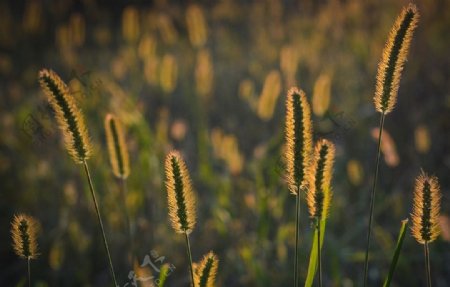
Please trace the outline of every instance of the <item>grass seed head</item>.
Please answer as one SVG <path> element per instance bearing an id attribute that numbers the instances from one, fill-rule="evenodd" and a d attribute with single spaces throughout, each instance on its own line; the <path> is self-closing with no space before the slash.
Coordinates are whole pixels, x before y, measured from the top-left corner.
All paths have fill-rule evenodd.
<path id="1" fill-rule="evenodd" d="M 296 88 L 291 88 L 288 92 L 286 102 L 286 112 L 285 133 L 286 143 L 285 160 L 287 168 L 287 179 L 290 191 L 294 194 L 297 194 L 299 188 L 305 187 L 306 181 L 306 176 L 310 163 L 312 147 L 312 132 L 311 111 L 310 106 L 303 91 Z"/>
<path id="2" fill-rule="evenodd" d="M 328 215 L 332 194 L 331 187 L 331 183 L 335 153 L 335 149 L 334 144 L 327 140 L 323 139 L 317 142 L 315 149 L 312 163 L 308 175 L 308 189 L 306 198 L 309 210 L 310 216 L 314 218 L 326 218 Z"/>
<path id="3" fill-rule="evenodd" d="M 39 73 L 38 79 L 42 89 L 55 113 L 56 119 L 59 126 L 63 133 L 65 145 L 70 155 L 76 163 L 83 163 L 84 160 L 88 159 L 91 153 L 91 145 L 82 113 L 76 104 L 75 100 L 71 94 L 67 86 L 56 73 L 51 70 L 43 69 Z"/>
<path id="4" fill-rule="evenodd" d="M 128 151 L 126 147 L 125 138 L 121 122 L 115 116 L 111 114 L 107 114 L 105 118 L 105 127 L 106 135 L 109 157 L 113 172 L 116 177 L 126 179 L 130 172 Z"/>
<path id="5" fill-rule="evenodd" d="M 411 230 L 414 238 L 421 244 L 434 241 L 440 233 L 439 221 L 440 207 L 440 201 L 441 195 L 438 180 L 435 176 L 429 176 L 422 171 L 420 175 L 416 179 L 415 188 L 413 198 L 413 208 L 411 216 L 412 222 Z"/>
<path id="6" fill-rule="evenodd" d="M 36 220 L 32 217 L 24 214 L 20 214 L 13 217 L 11 232 L 13 241 L 13 247 L 16 254 L 21 257 L 27 259 L 35 259 L 39 255 L 37 251 L 38 246 L 37 241 L 38 224 Z"/>
<path id="7" fill-rule="evenodd" d="M 390 32 L 389 36 L 384 48 L 381 60 L 378 66 L 376 89 L 374 100 L 375 105 L 378 112 L 386 114 L 392 111 L 396 103 L 400 80 L 404 64 L 407 58 L 411 40 L 419 19 L 419 14 L 417 8 L 414 4 L 410 4 L 402 10 Z"/>
<path id="8" fill-rule="evenodd" d="M 195 286 L 202 287 L 215 287 L 215 280 L 217 272 L 218 266 L 218 259 L 216 255 L 211 251 L 206 255 L 204 256 L 200 263 L 195 266 L 194 276 Z"/>
<path id="9" fill-rule="evenodd" d="M 169 216 L 173 227 L 177 233 L 191 233 L 196 222 L 195 198 L 193 192 L 190 177 L 184 161 L 181 156 L 177 151 L 172 151 L 167 155 L 165 163 L 166 182 L 165 183 L 168 195 Z"/>

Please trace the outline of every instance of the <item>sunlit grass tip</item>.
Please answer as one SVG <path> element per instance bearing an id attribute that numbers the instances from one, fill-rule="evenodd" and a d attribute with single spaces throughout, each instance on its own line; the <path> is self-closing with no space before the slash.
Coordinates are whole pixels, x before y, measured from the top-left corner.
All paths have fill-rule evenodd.
<path id="1" fill-rule="evenodd" d="M 414 4 L 410 4 L 404 8 L 396 20 L 391 30 L 387 41 L 384 48 L 381 60 L 378 66 L 378 70 L 376 88 L 374 99 L 376 110 L 381 113 L 386 114 L 392 111 L 396 103 L 400 80 L 404 64 L 407 58 L 411 40 L 415 29 L 419 20 L 419 13 L 417 8 Z"/>
<path id="2" fill-rule="evenodd" d="M 310 216 L 314 218 L 318 218 L 322 219 L 327 217 L 328 215 L 332 194 L 331 187 L 331 183 L 335 153 L 335 148 L 333 143 L 327 140 L 323 139 L 316 143 L 314 154 L 311 167 L 308 173 L 308 180 L 306 201 L 308 205 Z"/>
<path id="3" fill-rule="evenodd" d="M 178 151 L 172 151 L 167 156 L 165 162 L 166 183 L 165 183 L 168 195 L 169 216 L 173 227 L 177 233 L 184 233 L 188 234 L 192 232 L 196 222 L 195 197 L 193 193 L 192 185 L 186 165 Z"/>
<path id="4" fill-rule="evenodd" d="M 104 123 L 105 127 L 108 150 L 109 156 L 110 161 L 114 175 L 119 178 L 126 179 L 130 173 L 129 160 L 129 156 L 128 151 L 126 145 L 125 138 L 121 122 L 117 117 L 111 114 L 107 114 Z"/>
<path id="5" fill-rule="evenodd" d="M 285 128 L 286 146 L 285 159 L 287 167 L 287 179 L 290 191 L 294 194 L 298 194 L 298 189 L 305 186 L 307 179 L 307 172 L 310 162 L 312 147 L 312 133 L 311 110 L 305 94 L 303 91 L 293 87 L 288 92 L 286 102 L 286 117 Z"/>
<path id="6" fill-rule="evenodd" d="M 63 133 L 65 145 L 70 155 L 76 163 L 82 163 L 91 155 L 91 146 L 83 115 L 81 111 L 76 104 L 75 100 L 71 94 L 67 86 L 56 73 L 51 70 L 42 69 L 39 73 L 38 79 L 42 89 L 55 113 L 58 124 Z"/>
<path id="7" fill-rule="evenodd" d="M 428 175 L 422 171 L 420 175 L 416 179 L 413 201 L 413 209 L 411 215 L 412 224 L 411 229 L 413 237 L 421 244 L 429 243 L 435 240 L 440 233 L 439 219 L 440 211 L 440 200 L 441 198 L 440 189 L 437 177 Z"/>
<path id="8" fill-rule="evenodd" d="M 218 259 L 216 255 L 211 251 L 205 255 L 199 264 L 196 264 L 194 274 L 195 272 L 195 287 L 215 287 L 215 279 L 217 274 L 218 264 Z"/>
<path id="9" fill-rule="evenodd" d="M 37 237 L 37 233 L 39 229 L 37 221 L 33 217 L 23 214 L 19 214 L 14 216 L 12 223 L 11 231 L 13 242 L 13 247 L 16 254 L 20 257 L 27 259 L 35 259 L 39 256 L 38 250 Z"/>

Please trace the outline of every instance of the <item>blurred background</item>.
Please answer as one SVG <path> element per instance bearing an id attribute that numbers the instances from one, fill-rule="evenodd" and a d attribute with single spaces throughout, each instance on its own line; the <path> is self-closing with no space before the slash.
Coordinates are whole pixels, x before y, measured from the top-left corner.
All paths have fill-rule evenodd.
<path id="1" fill-rule="evenodd" d="M 338 145 L 333 182 L 334 195 L 326 232 L 323 254 L 325 286 L 360 286 L 362 279 L 369 193 L 373 175 L 379 117 L 372 102 L 378 62 L 391 27 L 406 1 L 377 0 L 359 1 L 268 0 L 252 1 L 223 0 L 217 1 L 113 1 L 77 0 L 60 1 L 20 0 L 0 2 L 0 259 L 0 286 L 21 286 L 25 285 L 26 261 L 17 258 L 11 249 L 10 224 L 14 213 L 24 212 L 37 218 L 41 224 L 39 239 L 40 258 L 31 262 L 34 286 L 110 286 L 109 271 L 87 183 L 81 166 L 75 165 L 66 152 L 52 112 L 38 85 L 37 72 L 44 67 L 53 69 L 66 81 L 84 112 L 94 150 L 90 163 L 120 286 L 133 286 L 127 254 L 126 227 L 118 184 L 111 171 L 106 150 L 103 120 L 108 111 L 116 114 L 124 122 L 131 164 L 126 203 L 136 231 L 137 265 L 143 265 L 140 279 L 156 276 L 162 263 L 169 263 L 173 269 L 166 286 L 187 286 L 189 280 L 184 239 L 173 231 L 168 220 L 163 168 L 164 156 L 173 148 L 179 149 L 185 157 L 198 198 L 198 220 L 191 239 L 194 262 L 212 249 L 220 258 L 217 286 L 290 286 L 292 279 L 295 220 L 295 197 L 289 194 L 284 180 L 283 143 L 285 94 L 292 85 L 304 89 L 312 106 L 315 138 L 326 137 Z M 421 168 L 439 177 L 443 195 L 441 223 L 443 233 L 431 246 L 432 275 L 435 286 L 450 286 L 449 152 L 450 104 L 449 59 L 450 1 L 424 0 L 417 2 L 421 15 L 400 85 L 397 108 L 386 119 L 379 187 L 377 194 L 369 277 L 374 286 L 380 286 L 386 276 L 401 222 L 411 211 L 414 180 Z M 425 286 L 423 249 L 408 233 L 392 286 Z M 303 203 L 301 222 L 301 280 L 305 278 L 313 230 Z M 151 286 L 153 279 L 138 281 L 141 286 Z M 157 269 L 147 263 L 149 258 Z"/>

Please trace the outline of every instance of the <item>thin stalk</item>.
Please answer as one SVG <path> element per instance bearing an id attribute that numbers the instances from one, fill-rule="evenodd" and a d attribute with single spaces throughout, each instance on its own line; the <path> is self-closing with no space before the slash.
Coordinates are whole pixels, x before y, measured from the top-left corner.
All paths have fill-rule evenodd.
<path id="1" fill-rule="evenodd" d="M 368 265 L 369 261 L 369 256 L 370 242 L 372 226 L 373 216 L 374 203 L 375 199 L 375 194 L 378 177 L 381 148 L 382 133 L 384 125 L 385 115 L 386 114 L 382 113 L 380 119 L 379 129 L 378 142 L 376 161 L 375 168 L 375 174 L 371 194 L 370 200 L 369 221 L 368 225 L 367 238 L 365 255 L 364 278 L 364 287 L 367 286 Z"/>
<path id="2" fill-rule="evenodd" d="M 317 244 L 318 262 L 318 267 L 319 283 L 319 287 L 322 287 L 322 268 L 321 253 L 320 238 L 321 240 L 320 225 L 320 217 L 318 217 L 317 220 L 317 224 L 316 226 L 318 234 L 317 239 Z"/>
<path id="3" fill-rule="evenodd" d="M 294 273 L 294 287 L 297 287 L 298 285 L 298 253 L 299 233 L 299 227 L 300 207 L 300 189 L 299 186 L 297 190 L 296 201 L 296 217 L 295 246 L 295 254 Z"/>
<path id="4" fill-rule="evenodd" d="M 432 286 L 431 283 L 430 261 L 429 254 L 428 241 L 426 241 L 424 245 L 425 261 L 426 272 L 427 282 L 427 287 L 431 287 Z"/>
<path id="5" fill-rule="evenodd" d="M 124 213 L 126 221 L 127 230 L 128 236 L 128 242 L 130 245 L 131 253 L 129 258 L 131 262 L 131 266 L 133 266 L 134 258 L 134 244 L 131 226 L 130 219 L 126 204 L 126 198 L 127 190 L 126 179 L 122 178 L 119 179 L 120 183 L 120 192 L 122 200 L 122 206 Z"/>
<path id="6" fill-rule="evenodd" d="M 189 237 L 187 233 L 185 233 L 185 237 L 186 241 L 187 251 L 189 259 L 189 266 L 191 278 L 191 282 L 193 287 L 195 287 L 193 271 L 192 257 L 191 250 L 190 246 Z"/>
<path id="7" fill-rule="evenodd" d="M 110 271 L 114 282 L 114 286 L 118 286 L 111 257 L 106 237 L 100 213 L 99 207 L 97 202 L 93 185 L 92 181 L 87 162 L 84 159 L 83 163 L 84 165 L 84 169 L 87 176 L 90 189 L 94 204 L 103 239 L 104 244 L 104 248 L 105 247 L 109 263 Z"/>
<path id="8" fill-rule="evenodd" d="M 28 281 L 28 286 L 31 287 L 31 272 L 30 263 L 30 259 L 28 256 L 27 261 Z"/>

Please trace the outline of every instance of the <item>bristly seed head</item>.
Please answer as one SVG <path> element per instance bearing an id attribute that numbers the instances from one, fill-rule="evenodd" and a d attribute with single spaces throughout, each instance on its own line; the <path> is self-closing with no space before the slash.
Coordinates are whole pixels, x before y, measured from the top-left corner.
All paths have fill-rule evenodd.
<path id="1" fill-rule="evenodd" d="M 332 194 L 331 183 L 335 153 L 335 148 L 333 143 L 327 140 L 323 139 L 317 142 L 315 148 L 313 159 L 309 172 L 308 177 L 307 194 L 306 198 L 309 210 L 310 217 L 322 219 L 327 217 L 328 215 Z"/>
<path id="2" fill-rule="evenodd" d="M 194 276 L 195 286 L 200 287 L 215 287 L 215 280 L 217 272 L 218 266 L 218 259 L 216 255 L 211 251 L 206 255 L 205 255 L 200 263 L 195 266 Z"/>
<path id="3" fill-rule="evenodd" d="M 378 69 L 376 89 L 374 100 L 375 105 L 378 112 L 386 114 L 392 111 L 396 103 L 400 80 L 404 64 L 407 58 L 411 40 L 419 19 L 419 14 L 417 8 L 414 4 L 410 4 L 402 10 L 390 32 L 389 36 L 382 54 L 382 58 L 379 64 Z"/>
<path id="4" fill-rule="evenodd" d="M 306 178 L 307 170 L 310 164 L 310 160 L 312 149 L 312 134 L 311 109 L 304 92 L 296 88 L 291 88 L 288 92 L 286 102 L 286 115 L 285 130 L 286 146 L 285 159 L 287 167 L 287 180 L 290 190 L 293 194 L 297 194 L 299 188 L 303 188 L 306 183 Z"/>
<path id="5" fill-rule="evenodd" d="M 51 70 L 44 69 L 39 72 L 39 82 L 54 112 L 59 126 L 63 133 L 65 145 L 70 155 L 76 163 L 83 163 L 84 160 L 88 159 L 91 153 L 91 147 L 86 127 L 84 122 L 84 118 L 81 111 L 76 104 L 74 99 L 66 85 L 56 73 Z"/>
<path id="6" fill-rule="evenodd" d="M 21 257 L 27 259 L 35 259 L 39 255 L 37 251 L 37 240 L 36 240 L 38 229 L 38 223 L 33 217 L 22 214 L 18 214 L 20 215 L 15 215 L 12 224 L 11 232 L 13 241 L 13 247 L 16 254 Z"/>
<path id="7" fill-rule="evenodd" d="M 172 151 L 167 156 L 165 162 L 166 183 L 165 183 L 168 195 L 169 216 L 171 220 L 172 225 L 176 232 L 189 234 L 193 230 L 196 220 L 195 200 L 188 171 L 184 161 L 181 156 L 177 151 Z"/>
<path id="8" fill-rule="evenodd" d="M 416 179 L 413 201 L 413 209 L 411 214 L 412 224 L 411 229 L 413 237 L 421 244 L 425 244 L 425 242 L 431 242 L 435 240 L 440 233 L 439 221 L 440 207 L 440 199 L 441 197 L 439 185 L 437 177 L 428 175 L 422 171 L 420 175 Z"/>
<path id="9" fill-rule="evenodd" d="M 115 176 L 119 178 L 126 179 L 130 172 L 128 151 L 126 147 L 125 138 L 123 131 L 121 122 L 112 114 L 107 114 L 105 118 L 105 126 L 106 136 L 108 148 L 109 157 L 113 172 Z"/>

